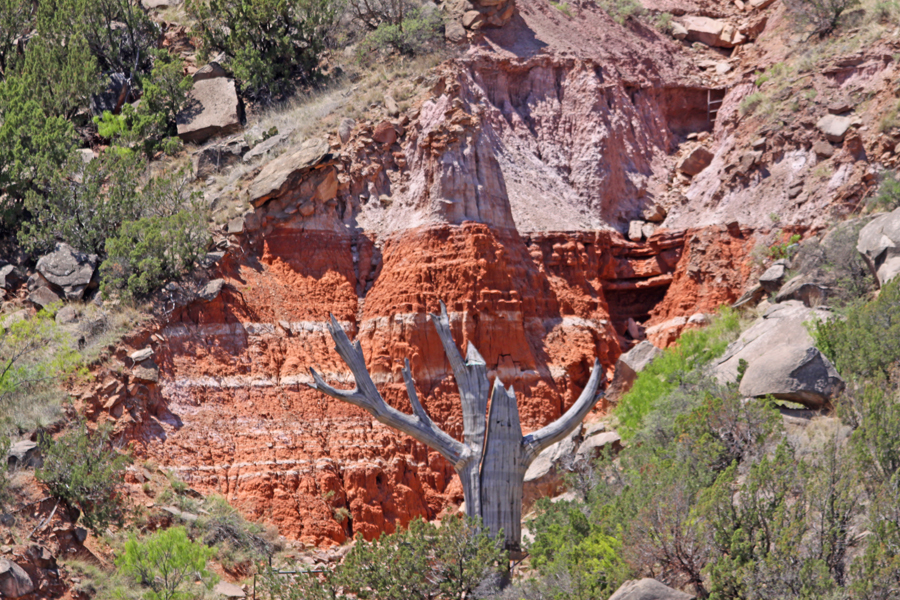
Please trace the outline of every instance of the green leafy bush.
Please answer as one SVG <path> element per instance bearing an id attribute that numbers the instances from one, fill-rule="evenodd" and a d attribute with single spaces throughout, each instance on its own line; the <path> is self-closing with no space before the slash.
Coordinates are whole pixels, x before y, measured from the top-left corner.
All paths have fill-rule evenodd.
<path id="1" fill-rule="evenodd" d="M 152 216 L 124 223 L 115 237 L 109 238 L 106 243 L 106 259 L 101 266 L 101 290 L 104 296 L 116 291 L 127 297 L 144 297 L 168 281 L 176 279 L 191 270 L 201 257 L 205 254 L 209 239 L 206 213 L 198 208 L 197 210 L 183 210 L 171 216 Z"/>
<path id="2" fill-rule="evenodd" d="M 883 176 L 876 195 L 868 200 L 867 204 L 867 208 L 872 211 L 891 211 L 900 206 L 900 180 L 895 172 L 888 172 Z"/>
<path id="3" fill-rule="evenodd" d="M 103 116 L 94 118 L 100 136 L 114 140 L 119 144 L 131 148 L 140 146 L 149 157 L 160 148 L 170 154 L 181 145 L 177 137 L 176 116 L 186 104 L 188 93 L 192 86 L 192 79 L 188 76 L 183 75 L 183 61 L 173 56 L 167 50 L 152 50 L 153 67 L 149 75 L 142 81 L 143 93 L 140 104 L 136 107 L 127 103 L 117 116 L 105 110 Z"/>
<path id="4" fill-rule="evenodd" d="M 18 238 L 27 249 L 38 252 L 50 252 L 58 239 L 62 239 L 77 249 L 89 253 L 102 254 L 107 239 L 115 235 L 124 222 L 140 218 L 147 205 L 138 190 L 138 183 L 143 175 L 144 164 L 140 156 L 129 153 L 105 152 L 99 157 L 85 164 L 79 155 L 71 157 L 63 170 L 55 174 L 43 191 L 31 191 L 26 195 L 25 206 L 33 218 L 22 225 Z"/>
<path id="5" fill-rule="evenodd" d="M 155 533 L 142 540 L 132 535 L 125 544 L 123 552 L 116 562 L 117 567 L 124 573 L 136 579 L 139 583 L 147 588 L 143 596 L 148 600 L 186 600 L 197 597 L 192 585 L 198 576 L 207 589 L 211 589 L 218 579 L 216 575 L 207 570 L 207 562 L 215 553 L 215 549 L 189 539 L 184 527 L 173 527 Z"/>
<path id="6" fill-rule="evenodd" d="M 382 23 L 373 31 L 367 34 L 357 47 L 357 57 L 360 62 L 367 64 L 377 60 L 386 53 L 395 52 L 405 55 L 412 56 L 424 54 L 435 49 L 442 41 L 441 28 L 443 23 L 436 11 L 425 11 L 415 8 L 410 11 L 400 23 Z"/>
<path id="7" fill-rule="evenodd" d="M 639 374 L 631 390 L 623 397 L 615 411 L 619 421 L 619 430 L 625 438 L 633 435 L 640 427 L 644 418 L 662 398 L 673 391 L 689 378 L 690 374 L 722 354 L 740 330 L 740 321 L 736 312 L 724 308 L 710 326 L 703 329 L 688 331 L 679 338 L 677 344 L 667 349 L 643 371 Z"/>
<path id="8" fill-rule="evenodd" d="M 124 499 L 118 489 L 122 481 L 126 465 L 131 461 L 128 456 L 120 453 L 110 447 L 111 425 L 101 426 L 91 433 L 85 421 L 79 420 L 55 440 L 47 435 L 42 440 L 43 467 L 36 471 L 36 478 L 45 485 L 51 495 L 67 505 L 71 512 L 81 511 L 81 523 L 99 536 L 110 524 L 122 524 L 124 516 Z"/>
<path id="9" fill-rule="evenodd" d="M 320 54 L 325 50 L 326 36 L 338 17 L 338 4 L 333 0 L 189 0 L 186 8 L 198 22 L 203 54 L 208 57 L 217 52 L 225 53 L 228 65 L 241 84 L 243 92 L 251 97 L 264 100 L 285 93 L 293 87 L 295 77 L 308 84 L 317 79 Z"/>
<path id="10" fill-rule="evenodd" d="M 342 564 L 318 577 L 309 573 L 282 574 L 272 569 L 263 569 L 262 585 L 272 598 L 280 600 L 308 600 L 348 598 L 387 600 L 462 600 L 473 597 L 474 590 L 492 574 L 505 569 L 507 554 L 502 548 L 502 536 L 494 540 L 475 522 L 464 518 L 446 517 L 439 526 L 417 519 L 405 530 L 367 542 L 359 536 Z"/>

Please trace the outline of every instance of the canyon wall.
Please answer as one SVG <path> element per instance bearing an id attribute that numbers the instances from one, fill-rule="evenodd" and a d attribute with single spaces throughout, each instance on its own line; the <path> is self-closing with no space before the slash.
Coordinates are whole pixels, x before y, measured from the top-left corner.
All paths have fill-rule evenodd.
<path id="1" fill-rule="evenodd" d="M 360 124 L 345 141 L 309 141 L 265 165 L 246 189 L 251 210 L 226 225 L 227 250 L 209 277 L 217 280 L 214 293 L 166 307 L 165 316 L 134 344 L 153 347 L 159 380 L 137 386 L 120 374 L 89 399 L 96 418 L 113 419 L 138 456 L 150 458 L 203 493 L 221 493 L 248 517 L 277 525 L 282 534 L 309 544 L 343 543 L 359 532 L 369 539 L 418 517 L 432 518 L 462 501 L 462 490 L 451 466 L 434 451 L 379 424 L 364 411 L 309 390 L 308 367 L 316 366 L 330 384 L 351 387 L 351 375 L 333 351 L 325 325 L 330 313 L 360 342 L 375 383 L 389 404 L 410 412 L 400 368 L 408 357 L 421 401 L 436 423 L 453 436 L 462 433 L 459 400 L 440 342 L 426 315 L 446 301 L 456 344 L 474 343 L 487 362 L 490 375 L 515 388 L 524 430 L 534 430 L 557 418 L 579 395 L 598 356 L 608 377 L 619 355 L 654 324 L 667 324 L 657 343 L 666 344 L 696 316 L 737 297 L 753 233 L 737 226 L 693 230 L 650 229 L 641 241 L 630 241 L 620 233 L 630 220 L 653 208 L 663 195 L 674 164 L 672 153 L 689 133 L 708 130 L 705 93 L 681 48 L 654 30 L 635 31 L 617 24 L 598 7 L 585 7 L 579 23 L 566 25 L 536 2 L 523 2 L 509 26 L 485 34 L 469 53 L 439 66 L 431 94 L 395 120 Z M 587 42 L 575 53 L 570 26 Z"/>

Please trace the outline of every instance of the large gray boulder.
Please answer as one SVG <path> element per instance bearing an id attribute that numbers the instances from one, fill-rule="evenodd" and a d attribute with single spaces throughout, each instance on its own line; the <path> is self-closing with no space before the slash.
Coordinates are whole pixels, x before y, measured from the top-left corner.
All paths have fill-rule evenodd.
<path id="1" fill-rule="evenodd" d="M 49 283 L 61 290 L 67 300 L 80 300 L 87 289 L 96 287 L 97 281 L 94 276 L 98 263 L 97 255 L 81 252 L 64 243 L 57 243 L 53 253 L 40 257 L 35 268 Z"/>
<path id="2" fill-rule="evenodd" d="M 760 285 L 767 293 L 775 293 L 780 289 L 784 281 L 787 270 L 784 260 L 779 260 L 765 271 L 758 281 Z"/>
<path id="3" fill-rule="evenodd" d="M 704 170 L 712 161 L 714 155 L 703 146 L 698 146 L 682 159 L 677 166 L 678 171 L 691 176 L 695 176 Z"/>
<path id="4" fill-rule="evenodd" d="M 201 143 L 213 136 L 230 134 L 240 129 L 240 105 L 235 86 L 234 80 L 220 77 L 195 81 L 189 94 L 186 106 L 176 117 L 177 133 L 184 142 Z"/>
<path id="5" fill-rule="evenodd" d="M 715 366 L 714 373 L 721 383 L 736 382 L 741 359 L 749 363 L 740 383 L 739 392 L 747 397 L 761 397 L 770 394 L 776 398 L 800 403 L 810 408 L 820 408 L 844 388 L 844 383 L 831 363 L 815 346 L 806 326 L 811 321 L 832 319 L 830 311 L 819 308 L 808 308 L 799 301 L 791 300 L 773 306 L 736 340 L 731 344 Z"/>
<path id="6" fill-rule="evenodd" d="M 21 271 L 15 265 L 9 264 L 5 264 L 0 269 L 0 288 L 7 290 L 13 290 L 26 282 L 26 278 Z"/>
<path id="7" fill-rule="evenodd" d="M 523 507 L 527 508 L 533 505 L 536 500 L 542 497 L 552 497 L 559 493 L 563 486 L 563 472 L 562 463 L 567 459 L 575 455 L 577 449 L 582 440 L 582 426 L 578 426 L 572 433 L 562 440 L 552 445 L 539 454 L 531 464 L 525 474 L 523 489 Z"/>
<path id="8" fill-rule="evenodd" d="M 9 468 L 38 468 L 42 467 L 43 463 L 41 452 L 38 444 L 29 440 L 23 440 L 12 445 L 7 453 L 7 464 Z"/>
<path id="9" fill-rule="evenodd" d="M 692 600 L 695 596 L 669 587 L 654 579 L 648 578 L 626 581 L 608 600 Z"/>
<path id="10" fill-rule="evenodd" d="M 34 585 L 28 574 L 14 562 L 4 559 L 0 559 L 0 598 L 16 599 L 31 594 L 34 590 Z"/>
<path id="11" fill-rule="evenodd" d="M 609 402 L 616 402 L 626 393 L 630 390 L 639 372 L 646 368 L 652 361 L 662 354 L 661 350 L 648 341 L 642 341 L 626 353 L 620 356 L 616 364 L 614 376 L 607 389 L 605 397 Z"/>
<path id="12" fill-rule="evenodd" d="M 881 287 L 900 273 L 900 207 L 892 212 L 880 215 L 867 224 L 860 230 L 857 244 L 857 248 Z"/>
<path id="13" fill-rule="evenodd" d="M 731 48 L 745 41 L 745 37 L 732 25 L 726 21 L 722 20 L 699 16 L 687 16 L 682 19 L 682 25 L 687 32 L 685 38 L 689 42 L 697 41 L 712 47 Z"/>
<path id="14" fill-rule="evenodd" d="M 834 143 L 840 143 L 843 139 L 849 129 L 856 121 L 853 117 L 829 114 L 821 117 L 817 123 L 817 127 L 825 136 L 828 141 Z"/>
<path id="15" fill-rule="evenodd" d="M 310 139 L 305 141 L 293 152 L 287 151 L 276 159 L 267 163 L 249 186 L 249 193 L 250 201 L 257 207 L 263 205 L 270 199 L 278 197 L 290 188 L 310 170 L 332 158 L 330 146 L 327 141 L 320 139 Z"/>

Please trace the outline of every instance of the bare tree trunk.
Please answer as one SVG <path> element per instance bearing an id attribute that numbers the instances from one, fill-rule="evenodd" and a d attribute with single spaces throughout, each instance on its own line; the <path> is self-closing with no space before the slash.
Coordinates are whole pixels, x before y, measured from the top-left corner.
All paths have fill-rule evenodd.
<path id="1" fill-rule="evenodd" d="M 352 343 L 333 316 L 328 327 L 340 355 L 354 375 L 356 386 L 353 390 L 339 390 L 328 385 L 314 369 L 309 368 L 315 382 L 309 386 L 330 396 L 365 409 L 379 421 L 404 433 L 436 450 L 452 463 L 460 477 L 465 499 L 467 516 L 481 518 L 484 525 L 494 536 L 503 530 L 506 547 L 513 552 L 520 552 L 522 492 L 525 472 L 530 464 L 544 449 L 568 435 L 584 418 L 601 396 L 598 392 L 602 375 L 599 361 L 595 360 L 590 379 L 578 400 L 564 415 L 544 428 L 523 437 L 515 393 L 496 377 L 491 395 L 490 415 L 486 418 L 489 385 L 486 362 L 470 342 L 464 361 L 452 338 L 447 308 L 442 301 L 440 315 L 430 315 L 439 335 L 459 390 L 463 413 L 463 442 L 459 442 L 438 428 L 429 417 L 419 401 L 407 359 L 402 372 L 414 414 L 407 415 L 387 405 L 376 388 L 366 368 L 359 341 Z"/>

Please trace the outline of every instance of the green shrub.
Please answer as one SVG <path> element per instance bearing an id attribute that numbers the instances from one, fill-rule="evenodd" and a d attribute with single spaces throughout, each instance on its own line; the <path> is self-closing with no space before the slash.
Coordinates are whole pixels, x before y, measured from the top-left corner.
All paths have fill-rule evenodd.
<path id="1" fill-rule="evenodd" d="M 798 234 L 793 234 L 785 242 L 776 243 L 769 247 L 766 253 L 769 258 L 774 260 L 790 258 L 791 249 L 796 247 L 802 237 Z M 780 229 L 776 234 L 776 238 L 781 237 Z"/>
<path id="2" fill-rule="evenodd" d="M 241 84 L 243 92 L 253 98 L 266 99 L 285 93 L 293 87 L 295 77 L 308 84 L 317 79 L 320 54 L 325 50 L 326 36 L 338 17 L 338 4 L 333 0 L 189 0 L 187 10 L 198 21 L 199 35 L 202 42 L 201 51 L 204 56 L 210 56 L 217 52 L 225 52 L 228 65 Z"/>
<path id="3" fill-rule="evenodd" d="M 143 596 L 148 600 L 187 600 L 198 596 L 191 588 L 193 583 L 198 576 L 207 589 L 211 589 L 219 578 L 206 569 L 207 562 L 215 554 L 215 550 L 203 544 L 191 541 L 183 527 L 174 527 L 154 533 L 142 541 L 132 535 L 125 544 L 124 551 L 116 561 L 117 567 L 124 573 L 132 577 L 147 588 Z"/>
<path id="4" fill-rule="evenodd" d="M 801 26 L 810 28 L 813 34 L 823 37 L 832 33 L 840 26 L 846 13 L 860 4 L 860 0 L 789 0 L 784 3 Z"/>
<path id="5" fill-rule="evenodd" d="M 277 530 L 268 530 L 260 525 L 248 521 L 221 496 L 209 496 L 203 503 L 200 518 L 189 525 L 191 536 L 202 541 L 206 546 L 215 547 L 217 560 L 227 568 L 242 564 L 253 564 L 269 559 L 274 553 L 277 547 Z"/>
<path id="6" fill-rule="evenodd" d="M 305 573 L 283 575 L 270 568 L 262 568 L 261 586 L 273 598 L 284 600 L 332 600 L 348 598 L 387 600 L 462 600 L 473 597 L 474 590 L 490 575 L 506 569 L 507 556 L 502 547 L 502 536 L 494 540 L 481 528 L 480 523 L 461 517 L 448 516 L 438 526 L 419 519 L 412 521 L 407 529 L 390 535 L 384 534 L 375 541 L 367 542 L 359 537 L 341 565 L 318 576 Z"/>
<path id="7" fill-rule="evenodd" d="M 876 300 L 863 305 L 852 307 L 844 320 L 836 319 L 817 323 L 813 332 L 817 346 L 829 359 L 846 380 L 886 382 L 892 379 L 900 357 L 900 280 L 896 280 L 884 286 Z"/>
<path id="8" fill-rule="evenodd" d="M 56 324 L 52 312 L 42 310 L 32 317 L 15 322 L 4 328 L 0 328 L 0 436 L 20 433 L 38 426 L 46 426 L 50 418 L 57 415 L 59 401 L 64 395 L 59 386 L 66 378 L 76 372 L 81 365 L 81 357 L 74 347 L 74 340 Z"/>
<path id="9" fill-rule="evenodd" d="M 122 524 L 124 517 L 124 499 L 119 491 L 126 466 L 130 461 L 129 457 L 110 448 L 111 425 L 100 426 L 92 433 L 81 419 L 55 440 L 47 435 L 40 441 L 44 465 L 36 471 L 36 477 L 48 490 L 50 494 L 67 505 L 71 512 L 80 511 L 82 524 L 99 536 L 110 524 Z"/>
<path id="10" fill-rule="evenodd" d="M 654 20 L 654 27 L 661 32 L 667 34 L 671 33 L 673 28 L 673 14 L 666 12 L 657 14 Z"/>
<path id="11" fill-rule="evenodd" d="M 625 394 L 615 412 L 619 422 L 619 431 L 626 438 L 634 434 L 640 427 L 644 418 L 662 398 L 673 391 L 695 371 L 721 355 L 740 330 L 740 321 L 736 312 L 724 308 L 709 326 L 703 329 L 685 332 L 679 339 L 677 344 L 667 349 L 643 371 L 639 374 L 631 390 Z"/>
<path id="12" fill-rule="evenodd" d="M 888 172 L 882 178 L 876 195 L 867 201 L 867 208 L 872 211 L 891 211 L 900 206 L 900 180 L 895 172 Z"/>
<path id="13" fill-rule="evenodd" d="M 107 152 L 85 164 L 79 155 L 71 157 L 63 170 L 57 172 L 43 191 L 31 191 L 26 195 L 25 206 L 33 218 L 21 226 L 18 238 L 25 248 L 37 252 L 50 252 L 59 238 L 83 252 L 102 254 L 107 239 L 114 236 L 123 222 L 140 218 L 146 209 L 145 201 L 138 192 L 138 183 L 143 175 L 144 164 L 140 156 L 129 153 Z"/>
<path id="14" fill-rule="evenodd" d="M 124 223 L 116 236 L 108 239 L 106 243 L 106 259 L 101 266 L 101 291 L 106 296 L 115 291 L 127 297 L 145 297 L 168 281 L 178 278 L 191 270 L 205 253 L 210 238 L 205 211 L 198 210 L 183 210 L 171 216 L 152 216 Z"/>
<path id="15" fill-rule="evenodd" d="M 767 101 L 767 96 L 763 93 L 758 91 L 750 94 L 741 101 L 739 109 L 742 115 L 752 114 L 755 110 Z"/>
<path id="16" fill-rule="evenodd" d="M 143 95 L 137 108 L 129 104 L 124 105 L 121 112 L 118 116 L 105 111 L 102 117 L 95 117 L 94 121 L 98 128 L 98 134 L 102 137 L 114 140 L 119 144 L 129 147 L 142 146 L 142 150 L 149 156 L 159 149 L 163 149 L 170 154 L 180 146 L 177 136 L 176 117 L 186 104 L 188 93 L 192 86 L 192 79 L 188 76 L 183 75 L 183 62 L 165 50 L 154 50 L 150 53 L 154 57 L 151 73 L 142 81 Z"/>
<path id="17" fill-rule="evenodd" d="M 441 30 L 442 22 L 436 11 L 426 12 L 419 9 L 412 9 L 400 23 L 382 23 L 373 31 L 367 34 L 357 47 L 357 59 L 364 64 L 368 64 L 379 59 L 382 55 L 392 52 L 397 52 L 404 55 L 412 56 L 424 54 L 436 48 L 442 39 Z"/>
<path id="18" fill-rule="evenodd" d="M 646 11 L 641 3 L 636 0 L 602 0 L 600 3 L 601 8 L 617 23 L 622 25 L 630 19 L 635 19 L 644 15 Z"/>

